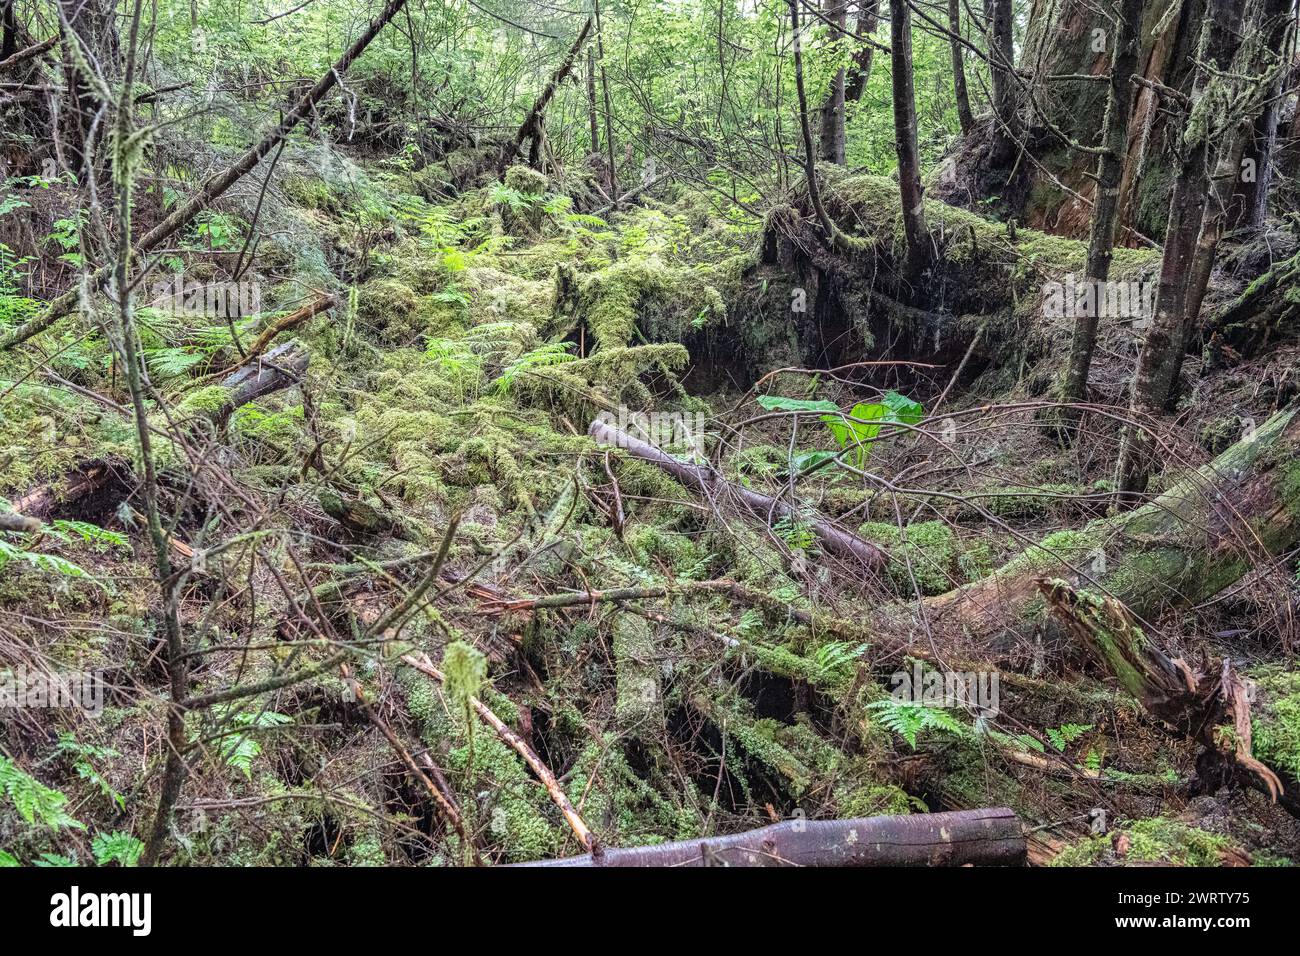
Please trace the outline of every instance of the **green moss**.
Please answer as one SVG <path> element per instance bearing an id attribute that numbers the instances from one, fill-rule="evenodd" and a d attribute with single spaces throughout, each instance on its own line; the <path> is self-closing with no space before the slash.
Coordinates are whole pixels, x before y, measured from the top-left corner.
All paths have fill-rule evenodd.
<path id="1" fill-rule="evenodd" d="M 1252 715 L 1252 739 L 1254 756 L 1266 764 L 1295 778 L 1300 780 L 1300 673 L 1271 669 L 1260 669 L 1250 673 L 1257 686 L 1256 700 Z"/>
<path id="2" fill-rule="evenodd" d="M 987 547 L 981 544 L 970 549 L 962 548 L 951 526 L 942 521 L 934 520 L 910 524 L 901 529 L 897 525 L 886 522 L 867 522 L 860 527 L 860 534 L 883 545 L 890 553 L 888 573 L 896 588 L 905 593 L 918 589 L 924 595 L 935 595 L 947 592 L 957 585 L 985 574 L 990 563 Z"/>
<path id="3" fill-rule="evenodd" d="M 1159 816 L 1135 821 L 1117 828 L 1111 834 L 1087 837 L 1060 853 L 1052 862 L 1051 866 L 1119 865 L 1161 863 L 1183 866 L 1207 867 L 1221 865 L 1223 853 L 1231 847 L 1229 838 Z M 1120 837 L 1127 837 L 1128 850 L 1122 857 L 1115 853 L 1116 840 Z"/>

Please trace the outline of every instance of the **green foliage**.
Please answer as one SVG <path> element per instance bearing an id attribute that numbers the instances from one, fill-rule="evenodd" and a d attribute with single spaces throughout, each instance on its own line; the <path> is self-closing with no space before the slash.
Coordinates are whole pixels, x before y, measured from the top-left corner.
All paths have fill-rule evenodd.
<path id="1" fill-rule="evenodd" d="M 252 762 L 262 751 L 262 746 L 248 731 L 287 725 L 293 722 L 293 717 L 271 711 L 261 711 L 256 713 L 242 712 L 229 715 L 230 722 L 236 727 L 248 729 L 244 732 L 227 732 L 219 742 L 218 749 L 221 760 L 227 765 L 243 773 L 246 778 L 252 779 L 251 766 Z"/>
<path id="2" fill-rule="evenodd" d="M 30 824 L 38 824 L 52 830 L 58 830 L 68 827 L 84 829 L 84 825 L 70 815 L 66 809 L 68 798 L 61 792 L 45 786 L 19 768 L 7 757 L 0 755 L 0 791 L 6 795 L 23 820 Z"/>
<path id="3" fill-rule="evenodd" d="M 1067 723 L 1058 728 L 1046 728 L 1045 733 L 1055 748 L 1059 751 L 1064 752 L 1069 744 L 1080 738 L 1093 729 L 1094 725 L 1090 724 L 1079 724 Z"/>
<path id="4" fill-rule="evenodd" d="M 819 400 L 795 399 L 779 396 L 765 395 L 757 398 L 759 405 L 768 411 L 821 412 L 820 419 L 831 432 L 841 449 L 853 449 L 853 462 L 857 468 L 863 468 L 882 426 L 892 424 L 914 426 L 924 419 L 924 413 L 921 404 L 894 391 L 887 391 L 880 402 L 858 403 L 845 415 L 834 402 Z M 818 452 L 800 459 L 801 471 L 828 459 L 828 453 Z"/>
<path id="5" fill-rule="evenodd" d="M 970 731 L 949 711 L 941 708 L 931 707 L 908 701 L 898 701 L 890 698 L 870 702 L 866 707 L 876 713 L 876 720 L 886 729 L 900 735 L 915 751 L 919 735 L 926 730 L 960 736 L 968 735 Z"/>
<path id="6" fill-rule="evenodd" d="M 97 864 L 104 866 L 114 862 L 123 867 L 132 867 L 136 865 L 144 849 L 143 842 L 128 833 L 116 831 L 107 834 L 101 833 L 96 835 L 92 842 L 92 850 Z"/>

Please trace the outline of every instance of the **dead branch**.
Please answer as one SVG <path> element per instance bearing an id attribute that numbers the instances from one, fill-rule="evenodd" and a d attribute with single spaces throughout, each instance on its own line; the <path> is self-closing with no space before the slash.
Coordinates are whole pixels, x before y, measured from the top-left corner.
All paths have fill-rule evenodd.
<path id="1" fill-rule="evenodd" d="M 739 502 L 749 514 L 770 524 L 779 519 L 802 520 L 802 516 L 791 506 L 775 498 L 729 482 L 712 469 L 679 461 L 653 445 L 625 433 L 598 418 L 590 425 L 589 434 L 598 444 L 615 446 L 667 473 L 685 486 L 699 492 L 708 500 L 730 499 Z M 819 517 L 810 522 L 811 529 L 828 549 L 855 560 L 873 572 L 881 571 L 888 559 L 887 554 L 876 545 L 836 526 L 830 519 Z"/>
<path id="2" fill-rule="evenodd" d="M 563 791 L 554 775 L 533 750 L 480 700 L 474 696 L 470 701 L 478 715 L 495 730 L 499 737 L 518 753 L 537 776 L 579 840 L 580 845 L 590 852 L 597 846 L 595 838 Z M 443 673 L 435 667 L 426 655 L 422 653 L 418 656 L 409 654 L 401 656 L 402 661 L 421 673 L 441 683 L 445 681 Z"/>

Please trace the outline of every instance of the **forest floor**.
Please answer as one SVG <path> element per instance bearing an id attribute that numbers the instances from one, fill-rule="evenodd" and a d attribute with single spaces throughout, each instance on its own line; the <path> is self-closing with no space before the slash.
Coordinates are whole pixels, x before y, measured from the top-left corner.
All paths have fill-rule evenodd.
<path id="1" fill-rule="evenodd" d="M 538 173 L 515 166 L 497 183 L 467 150 L 422 168 L 296 143 L 285 152 L 264 203 L 255 182 L 234 191 L 173 257 L 186 280 L 229 281 L 250 219 L 267 235 L 253 262 L 263 313 L 231 320 L 143 304 L 138 313 L 150 379 L 168 406 L 156 412 L 170 536 L 185 568 L 180 621 L 198 639 L 190 668 L 193 698 L 267 680 L 329 656 L 311 620 L 327 619 L 353 635 L 387 616 L 447 544 L 441 577 L 400 630 L 377 634 L 372 655 L 271 692 L 190 712 L 192 765 L 174 825 L 173 863 L 317 865 L 536 861 L 581 852 L 565 816 L 516 750 L 463 707 L 465 685 L 536 753 L 603 846 L 623 847 L 731 833 L 782 820 L 1009 806 L 1023 818 L 1034 864 L 1276 864 L 1300 853 L 1297 819 L 1239 779 L 1218 786 L 1197 776 L 1199 744 L 1169 733 L 1087 655 L 1056 642 L 1041 604 L 997 654 L 939 653 L 928 615 L 950 595 L 1106 519 L 1119 423 L 1090 415 L 1085 438 L 1063 445 L 1042 408 L 1068 351 L 1070 319 L 1043 320 L 1036 290 L 1083 259 L 1083 245 L 933 205 L 932 227 L 985 244 L 1012 294 L 981 312 L 955 287 L 952 312 L 899 318 L 892 307 L 837 313 L 763 254 L 779 224 L 748 219 L 706 193 L 593 216 Z M 168 701 L 159 610 L 120 375 L 101 336 L 64 332 L 45 341 L 42 367 L 22 352 L 0 353 L 0 495 L 13 504 L 47 490 L 57 499 L 41 535 L 1 537 L 0 654 L 11 669 L 103 671 L 111 688 L 97 717 L 70 710 L 13 710 L 0 731 L 8 774 L 36 782 L 40 813 L 0 812 L 0 860 L 92 859 L 110 834 L 144 835 L 155 803 Z M 1293 558 L 1255 571 L 1193 607 L 1165 607 L 1149 621 L 1166 652 L 1202 667 L 1226 655 L 1255 679 L 1255 756 L 1300 775 L 1300 679 L 1293 670 L 1297 598 Z M 1300 391 L 1300 343 L 1285 340 L 1219 368 L 1191 355 L 1159 493 L 1260 427 Z M 286 332 L 311 356 L 302 384 L 241 407 L 215 429 L 209 417 L 229 396 L 215 374 L 236 364 L 267 322 L 326 293 L 335 305 Z M 598 415 L 628 431 L 648 412 L 653 441 L 686 463 L 707 460 L 730 482 L 795 504 L 791 515 L 766 522 L 586 435 Z M 997 677 L 995 707 L 916 707 L 890 697 L 898 676 L 940 667 Z M 1106 324 L 1092 375 L 1095 405 L 1122 405 L 1139 338 L 1129 323 Z M 889 182 L 863 176 L 835 179 L 830 190 L 888 245 L 899 231 Z M 16 234 L 46 236 L 73 213 L 71 193 L 58 184 L 17 191 Z M 813 402 L 884 402 L 911 411 L 864 432 L 842 468 L 846 445 Z M 471 836 L 466 847 L 379 725 L 431 760 Z M 819 515 L 890 553 L 878 574 L 828 550 L 814 528 Z M 12 244 L 52 291 L 65 287 L 73 270 L 48 243 Z M 902 650 L 861 626 L 881 608 L 909 609 Z M 650 596 L 534 607 L 531 597 L 643 588 Z M 1128 557 L 1091 546 L 1067 557 L 1113 574 Z M 1123 250 L 1119 275 L 1150 275 L 1159 253 Z M 445 688 L 400 659 L 423 652 L 445 665 Z M 1217 278 L 1212 306 L 1241 291 L 1230 264 Z M 161 189 L 144 196 L 144 220 L 166 207 Z M 96 467 L 106 476 L 90 493 L 70 493 Z"/>

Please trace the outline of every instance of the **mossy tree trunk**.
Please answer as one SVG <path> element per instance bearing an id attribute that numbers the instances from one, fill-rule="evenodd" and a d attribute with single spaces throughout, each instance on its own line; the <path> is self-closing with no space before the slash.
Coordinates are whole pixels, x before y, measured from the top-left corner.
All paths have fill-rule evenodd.
<path id="1" fill-rule="evenodd" d="M 1120 0 L 1115 5 L 1117 30 L 1113 41 L 1103 139 L 1104 154 L 1098 160 L 1097 182 L 1090 228 L 1086 278 L 1093 292 L 1077 320 L 1073 335 L 1063 398 L 1069 402 L 1080 402 L 1086 398 L 1088 377 L 1096 341 L 1100 303 L 1105 301 L 1101 286 L 1108 279 L 1116 235 L 1118 203 L 1125 158 L 1132 99 L 1130 79 L 1136 70 L 1143 0 Z"/>
<path id="2" fill-rule="evenodd" d="M 1190 606 L 1214 596 L 1275 555 L 1288 551 L 1300 541 L 1300 411 L 1281 412 L 1207 465 L 1182 477 L 1151 503 L 1128 513 L 1090 523 L 1081 529 L 1054 533 L 985 579 L 924 602 L 925 617 L 953 654 L 1004 660 L 1037 654 L 1032 635 L 1041 627 L 1045 608 L 1038 584 L 1045 577 L 1062 579 L 1072 586 L 1090 588 L 1120 599 L 1139 621 L 1155 620 L 1167 607 Z M 1045 645 L 1059 644 L 1060 634 L 1047 634 Z M 915 617 L 918 608 L 905 609 L 904 619 Z M 897 618 L 887 630 L 897 631 Z"/>
<path id="3" fill-rule="evenodd" d="M 1183 136 L 1182 151 L 1172 195 L 1156 301 L 1139 356 L 1130 399 L 1130 418 L 1151 419 L 1159 416 L 1170 393 L 1178 363 L 1176 353 L 1183 348 L 1185 319 L 1198 244 L 1207 204 L 1212 143 L 1209 134 L 1211 119 L 1206 97 L 1215 81 L 1227 70 L 1240 43 L 1241 5 L 1237 0 L 1210 0 L 1201 28 L 1201 65 L 1197 72 Z M 1146 489 L 1154 449 L 1148 431 L 1130 426 L 1124 431 L 1117 474 L 1118 491 L 1125 496 L 1138 495 Z"/>
<path id="4" fill-rule="evenodd" d="M 920 173 L 914 88 L 911 25 L 911 12 L 906 0 L 890 0 L 893 107 L 902 213 L 907 245 L 906 279 L 913 284 L 919 280 L 931 257 L 930 240 L 926 221 Z"/>

